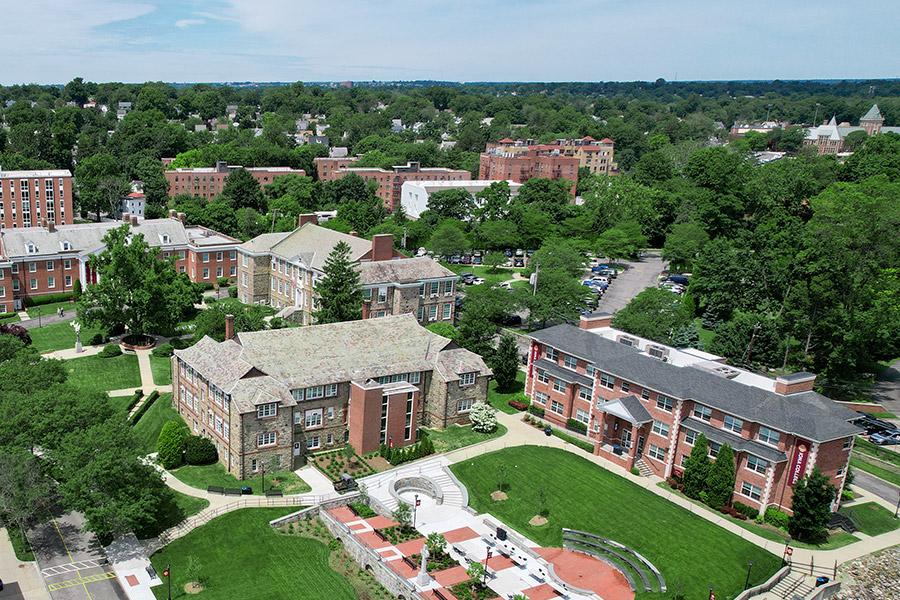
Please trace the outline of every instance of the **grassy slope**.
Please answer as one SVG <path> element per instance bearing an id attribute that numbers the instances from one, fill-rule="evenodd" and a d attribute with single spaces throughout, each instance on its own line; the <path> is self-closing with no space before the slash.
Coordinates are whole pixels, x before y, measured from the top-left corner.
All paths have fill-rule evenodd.
<path id="1" fill-rule="evenodd" d="M 167 357 L 156 357 L 151 354 L 150 358 L 150 362 L 154 383 L 159 386 L 162 385 L 170 385 L 172 382 L 171 363 L 171 359 Z"/>
<path id="2" fill-rule="evenodd" d="M 707 597 L 709 584 L 713 585 L 718 597 L 726 598 L 735 596 L 742 588 L 748 559 L 755 561 L 750 584 L 761 583 L 779 568 L 777 557 L 638 486 L 605 470 L 578 456 L 561 450 L 531 446 L 525 446 L 499 451 L 451 466 L 454 472 L 468 488 L 471 506 L 480 512 L 490 512 L 535 541 L 546 546 L 561 546 L 563 526 L 588 531 L 627 544 L 653 562 L 665 576 L 669 589 L 683 587 L 687 598 Z M 508 465 L 509 500 L 497 503 L 490 500 L 489 494 L 497 488 L 497 469 L 501 463 Z M 533 528 L 528 522 L 538 511 L 538 492 L 541 488 L 548 494 L 549 525 Z M 663 597 L 658 594 L 639 593 L 638 598 Z"/>
<path id="3" fill-rule="evenodd" d="M 186 569 L 190 556 L 201 565 L 201 572 L 207 579 L 205 591 L 196 596 L 199 600 L 263 600 L 289 598 L 300 600 L 317 600 L 325 597 L 331 600 L 355 600 L 356 596 L 348 582 L 328 567 L 328 548 L 320 542 L 307 538 L 280 534 L 269 527 L 268 521 L 297 509 L 291 508 L 281 509 L 246 509 L 230 513 L 216 519 L 173 542 L 152 557 L 152 562 L 158 573 L 170 564 L 173 577 L 173 598 L 188 597 L 183 588 L 187 582 Z M 166 598 L 167 586 L 159 586 L 152 589 L 158 599 Z"/>
<path id="4" fill-rule="evenodd" d="M 515 399 L 522 399 L 525 377 L 525 372 L 519 371 L 516 377 L 516 385 L 513 391 L 508 393 L 502 393 L 497 391 L 497 384 L 495 380 L 492 380 L 489 385 L 488 396 L 488 402 L 496 409 L 507 414 L 515 414 L 521 412 L 508 405 L 508 401 Z"/>
<path id="5" fill-rule="evenodd" d="M 217 486 L 235 488 L 247 485 L 252 487 L 254 494 L 262 494 L 262 475 L 258 474 L 248 479 L 239 480 L 229 473 L 225 469 L 220 463 L 209 465 L 186 465 L 173 471 L 172 474 L 184 483 L 193 487 L 204 490 L 209 486 Z M 311 491 L 309 485 L 291 471 L 278 471 L 265 474 L 265 484 L 267 490 L 275 486 L 286 494 L 297 494 Z M 277 486 L 273 483 L 275 479 L 282 480 Z"/>
<path id="6" fill-rule="evenodd" d="M 442 430 L 428 430 L 428 435 L 434 444 L 436 453 L 446 452 L 499 437 L 504 436 L 507 432 L 507 428 L 499 423 L 497 429 L 493 432 L 488 434 L 476 432 L 472 430 L 471 426 L 465 426 L 453 425 Z"/>
<path id="7" fill-rule="evenodd" d="M 863 504 L 842 508 L 840 512 L 850 517 L 863 533 L 873 536 L 892 531 L 900 527 L 900 519 L 895 518 L 892 512 L 873 502 L 869 502 Z"/>
<path id="8" fill-rule="evenodd" d="M 141 453 L 146 455 L 156 451 L 156 445 L 159 434 L 164 424 L 170 420 L 182 421 L 181 416 L 171 407 L 171 393 L 161 394 L 133 428 L 134 433 L 139 445 Z"/>
<path id="9" fill-rule="evenodd" d="M 900 486 L 900 474 L 885 467 L 868 462 L 856 457 L 851 457 L 850 464 L 855 469 L 859 469 L 895 485 Z"/>

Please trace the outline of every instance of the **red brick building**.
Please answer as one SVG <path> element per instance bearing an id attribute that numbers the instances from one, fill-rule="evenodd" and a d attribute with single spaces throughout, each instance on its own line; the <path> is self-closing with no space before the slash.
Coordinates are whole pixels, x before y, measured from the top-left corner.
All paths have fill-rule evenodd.
<path id="1" fill-rule="evenodd" d="M 381 444 L 402 448 L 418 441 L 420 426 L 441 428 L 468 422 L 473 403 L 485 401 L 491 372 L 481 357 L 422 327 L 411 314 L 339 323 L 235 334 L 233 320 L 226 323 L 226 340 L 218 343 L 207 336 L 188 349 L 176 351 L 173 360 L 173 404 L 195 434 L 207 437 L 217 446 L 220 463 L 238 478 L 247 478 L 261 470 L 294 469 L 304 464 L 309 454 L 339 448 L 348 443 L 360 454 L 377 450 Z"/>
<path id="2" fill-rule="evenodd" d="M 480 155 L 479 172 L 479 180 L 509 180 L 519 183 L 524 183 L 533 178 L 564 179 L 571 182 L 570 192 L 573 197 L 576 191 L 580 161 L 577 156 L 567 156 L 558 149 L 546 146 L 530 145 L 505 139 L 495 144 L 488 144 L 487 150 Z"/>
<path id="3" fill-rule="evenodd" d="M 197 225 L 190 228 L 174 215 L 166 219 L 139 220 L 129 215 L 123 215 L 123 220 L 58 226 L 48 223 L 42 227 L 7 229 L 0 231 L 0 313 L 21 310 L 30 298 L 44 295 L 74 292 L 75 282 L 80 280 L 83 285 L 96 282 L 99 274 L 92 271 L 88 263 L 89 258 L 103 250 L 103 238 L 109 230 L 127 223 L 134 233 L 142 234 L 150 245 L 158 248 L 163 257 L 173 259 L 176 270 L 187 274 L 192 281 L 213 284 L 218 277 L 236 278 L 237 272 L 237 247 L 241 241 Z"/>
<path id="4" fill-rule="evenodd" d="M 403 166 L 395 166 L 390 170 L 372 167 L 355 167 L 351 165 L 360 159 L 356 157 L 327 158 L 322 157 L 314 159 L 316 167 L 318 179 L 322 181 L 331 181 L 339 179 L 351 173 L 358 175 L 366 181 L 375 181 L 378 186 L 376 195 L 383 200 L 385 207 L 390 211 L 401 204 L 401 189 L 404 182 L 409 181 L 466 181 L 471 180 L 471 175 L 468 171 L 443 168 L 424 168 L 417 162 L 410 162 Z"/>
<path id="5" fill-rule="evenodd" d="M 47 222 L 59 225 L 72 223 L 74 215 L 73 204 L 72 175 L 68 170 L 58 170 L 4 171 L 0 170 L 0 229 L 31 227 Z"/>
<path id="6" fill-rule="evenodd" d="M 546 420 L 565 427 L 571 420 L 582 424 L 597 453 L 629 470 L 634 466 L 664 478 L 680 472 L 697 436 L 702 433 L 708 440 L 713 458 L 724 443 L 735 451 L 737 475 L 733 499 L 757 508 L 775 506 L 790 512 L 793 484 L 817 466 L 839 490 L 843 489 L 854 437 L 861 430 L 849 422 L 858 415 L 813 391 L 814 374 L 798 373 L 773 379 L 726 365 L 722 358 L 694 349 L 670 348 L 611 328 L 609 314 L 581 318 L 580 327 L 558 325 L 532 334 L 525 391 L 536 407 L 544 408 Z M 841 501 L 839 492 L 833 506 L 834 510 Z"/>
<path id="7" fill-rule="evenodd" d="M 228 165 L 223 161 L 218 161 L 215 167 L 203 168 L 188 168 L 166 169 L 164 173 L 169 185 L 169 197 L 184 194 L 208 199 L 212 199 L 223 191 L 226 179 L 233 171 L 244 167 Z M 286 167 L 250 167 L 245 168 L 259 183 L 261 187 L 272 183 L 276 177 L 283 175 L 294 175 L 305 176 L 305 170 Z"/>

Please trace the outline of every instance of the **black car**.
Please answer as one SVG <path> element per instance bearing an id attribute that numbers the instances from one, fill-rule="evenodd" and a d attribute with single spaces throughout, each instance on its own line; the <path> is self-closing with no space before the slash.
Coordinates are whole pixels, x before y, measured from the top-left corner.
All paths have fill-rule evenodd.
<path id="1" fill-rule="evenodd" d="M 499 323 L 504 326 L 511 327 L 521 327 L 522 323 L 522 317 L 516 314 L 506 314 L 499 319 Z"/>
<path id="2" fill-rule="evenodd" d="M 867 413 L 860 411 L 856 411 L 860 416 L 852 421 L 852 423 L 864 429 L 867 435 L 886 432 L 894 430 L 896 427 L 891 423 L 878 419 Z"/>
<path id="3" fill-rule="evenodd" d="M 676 274 L 674 275 L 670 275 L 667 279 L 672 282 L 683 286 L 687 286 L 689 284 L 689 280 L 687 276 L 683 275 Z"/>

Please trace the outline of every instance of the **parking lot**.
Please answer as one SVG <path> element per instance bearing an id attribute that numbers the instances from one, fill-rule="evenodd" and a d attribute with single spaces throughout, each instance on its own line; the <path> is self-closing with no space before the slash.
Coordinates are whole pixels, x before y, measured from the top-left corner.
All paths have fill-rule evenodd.
<path id="1" fill-rule="evenodd" d="M 127 598 L 120 586 L 112 569 L 109 565 L 95 536 L 85 531 L 83 516 L 77 513 L 68 513 L 43 524 L 31 532 L 30 537 L 39 569 L 53 600 L 123 600 Z"/>
<path id="2" fill-rule="evenodd" d="M 656 286 L 660 275 L 664 269 L 665 263 L 659 256 L 649 255 L 638 261 L 622 261 L 627 268 L 619 271 L 617 278 L 611 284 L 600 300 L 596 310 L 612 314 L 625 307 L 629 301 L 646 288 Z"/>

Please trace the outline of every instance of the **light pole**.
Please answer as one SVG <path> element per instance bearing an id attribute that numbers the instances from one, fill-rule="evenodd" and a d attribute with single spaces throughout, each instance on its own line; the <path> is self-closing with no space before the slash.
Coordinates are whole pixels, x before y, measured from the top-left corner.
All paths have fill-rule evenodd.
<path id="1" fill-rule="evenodd" d="M 898 500 L 895 508 L 895 512 L 894 517 L 896 518 L 898 517 L 898 513 L 900 513 L 900 492 L 898 492 Z"/>
<path id="2" fill-rule="evenodd" d="M 261 474 L 262 494 L 265 495 L 265 468 L 264 464 L 261 464 L 261 468 L 260 470 Z"/>
<path id="3" fill-rule="evenodd" d="M 413 512 L 412 525 L 414 529 L 416 526 L 416 518 L 417 508 L 419 505 L 419 495 L 415 493 L 414 497 Z"/>
<path id="4" fill-rule="evenodd" d="M 753 564 L 754 564 L 752 560 L 748 560 L 748 565 L 747 574 L 744 587 L 745 591 L 749 586 L 749 582 L 751 571 Z"/>
<path id="5" fill-rule="evenodd" d="M 171 589 L 171 576 L 170 565 L 167 564 L 163 574 L 167 579 L 168 585 L 168 591 L 167 596 L 168 600 L 172 600 Z"/>
<path id="6" fill-rule="evenodd" d="M 492 558 L 492 552 L 490 548 L 488 548 L 487 551 L 484 569 L 483 570 L 483 577 L 482 586 L 486 585 L 486 581 L 488 565 L 490 558 Z"/>

